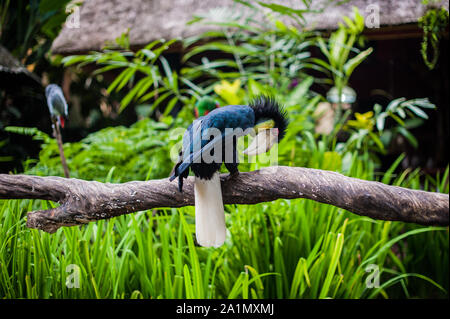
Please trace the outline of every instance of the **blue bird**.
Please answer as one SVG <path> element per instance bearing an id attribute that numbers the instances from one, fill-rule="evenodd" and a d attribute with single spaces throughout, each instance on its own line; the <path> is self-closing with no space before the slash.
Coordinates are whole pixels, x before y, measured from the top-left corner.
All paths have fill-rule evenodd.
<path id="1" fill-rule="evenodd" d="M 68 106 L 66 101 L 62 89 L 58 85 L 54 84 L 49 84 L 46 88 L 45 92 L 47 100 L 47 103 L 51 117 L 53 122 L 56 121 L 63 129 L 64 127 L 65 121 L 68 117 Z"/>
<path id="2" fill-rule="evenodd" d="M 237 138 L 249 134 L 256 135 L 244 154 L 251 156 L 266 152 L 276 143 L 284 137 L 288 122 L 286 114 L 281 106 L 272 98 L 264 96 L 260 96 L 247 105 L 229 105 L 214 110 L 206 115 L 195 120 L 186 130 L 183 137 L 183 144 L 178 161 L 171 173 L 170 182 L 178 177 L 179 192 L 182 192 L 183 180 L 188 176 L 190 169 L 195 174 L 194 184 L 196 231 L 197 242 L 201 245 L 218 247 L 222 245 L 225 240 L 226 234 L 225 218 L 219 174 L 220 168 L 223 162 L 232 177 L 238 174 Z"/>

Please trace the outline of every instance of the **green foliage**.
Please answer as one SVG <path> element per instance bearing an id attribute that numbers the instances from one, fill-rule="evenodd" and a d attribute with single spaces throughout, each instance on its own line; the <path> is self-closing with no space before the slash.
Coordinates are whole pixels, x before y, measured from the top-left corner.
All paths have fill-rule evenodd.
<path id="1" fill-rule="evenodd" d="M 23 135 L 32 136 L 33 140 L 39 141 L 43 141 L 46 145 L 52 142 L 52 138 L 51 138 L 45 133 L 40 131 L 36 128 L 18 127 L 10 126 L 5 128 L 6 133 L 7 132 L 14 133 Z"/>
<path id="2" fill-rule="evenodd" d="M 373 155 L 377 153 L 385 154 L 387 148 L 393 139 L 400 134 L 407 139 L 410 144 L 416 148 L 418 147 L 418 143 L 415 137 L 408 130 L 420 126 L 424 120 L 428 119 L 428 116 L 423 109 L 435 109 L 435 105 L 425 98 L 408 100 L 404 98 L 398 98 L 390 102 L 384 111 L 382 111 L 382 106 L 378 104 L 374 105 L 373 110 L 364 114 L 355 113 L 356 120 L 349 120 L 343 128 L 352 134 L 345 143 L 337 147 L 343 147 L 344 152 L 356 150 L 363 152 L 367 152 Z M 385 126 L 387 119 L 391 119 L 394 124 L 389 127 Z"/>
<path id="3" fill-rule="evenodd" d="M 25 65 L 35 63 L 44 58 L 46 53 L 50 50 L 51 43 L 58 33 L 67 16 L 65 9 L 69 0 L 34 0 L 30 1 L 16 0 L 12 1 L 8 0 L 1 0 L 0 5 L 0 43 L 10 50 L 16 57 L 23 61 Z"/>
<path id="4" fill-rule="evenodd" d="M 122 182 L 134 180 L 141 180 L 167 177 L 171 169 L 170 163 L 172 163 L 171 156 L 177 155 L 171 153 L 172 149 L 181 139 L 184 129 L 172 129 L 166 123 L 153 121 L 149 119 L 144 119 L 127 128 L 122 126 L 106 128 L 91 134 L 80 142 L 64 144 L 64 152 L 66 156 L 69 169 L 72 177 L 93 180 L 104 181 L 107 177 L 111 178 L 116 182 Z M 6 131 L 22 134 L 31 135 L 36 139 L 43 140 L 42 149 L 39 156 L 39 161 L 29 160 L 25 163 L 26 174 L 63 176 L 57 145 L 55 140 L 34 128 L 18 128 L 8 127 Z M 178 119 L 176 125 L 182 125 Z"/>
<path id="5" fill-rule="evenodd" d="M 25 227 L 25 213 L 33 209 L 47 209 L 55 205 L 48 201 L 0 200 L 0 298 L 257 298 L 386 298 L 423 297 L 448 298 L 448 282 L 449 240 L 447 227 L 422 227 L 393 222 L 377 221 L 349 213 L 341 209 L 312 201 L 300 200 L 283 200 L 255 205 L 227 205 L 226 219 L 229 235 L 223 247 L 217 249 L 194 246 L 194 211 L 192 207 L 141 212 L 91 223 L 81 227 L 64 227 L 52 235 Z M 419 174 L 408 176 L 385 175 L 384 183 L 419 189 L 423 185 Z M 444 175 L 426 179 L 425 188 L 448 193 L 448 167 Z M 375 179 L 373 170 L 364 169 L 358 160 L 353 160 L 348 175 L 366 179 Z M 365 268 L 371 264 L 378 266 L 380 271 L 380 288 L 366 288 L 368 273 Z M 66 280 L 74 271 L 68 265 L 76 265 L 80 271 L 80 288 L 67 288 Z"/>
<path id="6" fill-rule="evenodd" d="M 270 4 L 259 2 L 238 2 L 246 7 L 248 14 L 244 16 L 238 6 L 233 8 L 223 8 L 211 10 L 203 15 L 194 17 L 191 23 L 214 26 L 216 31 L 212 31 L 184 40 L 185 48 L 192 48 L 183 56 L 184 68 L 180 71 L 182 75 L 203 88 L 204 94 L 211 94 L 218 80 L 232 80 L 239 79 L 244 87 L 249 87 L 252 80 L 264 85 L 269 85 L 271 89 L 268 93 L 275 91 L 286 91 L 292 79 L 301 78 L 306 76 L 303 71 L 306 65 L 306 59 L 310 57 L 308 49 L 311 44 L 309 40 L 311 36 L 311 32 L 300 32 L 297 28 L 287 25 L 278 18 L 282 14 L 294 19 L 298 23 L 304 24 L 302 16 L 305 11 L 291 9 L 281 5 Z M 212 61 L 204 54 L 211 51 L 227 53 L 225 55 Z M 262 15 L 261 6 L 268 8 L 270 12 L 262 19 L 254 19 L 254 15 Z M 201 63 L 194 62 L 196 57 L 202 53 Z M 200 40 L 211 39 L 205 44 L 198 44 Z"/>
<path id="7" fill-rule="evenodd" d="M 439 8 L 430 8 L 418 21 L 419 25 L 423 30 L 423 39 L 421 45 L 421 54 L 426 65 L 430 70 L 434 69 L 439 57 L 439 41 L 442 35 L 442 32 L 447 28 L 449 21 L 449 14 L 448 10 L 444 6 Z M 429 1 L 423 1 L 423 4 L 429 4 Z M 431 57 L 430 59 L 429 52 L 431 50 Z M 431 43 L 431 49 L 429 46 Z"/>
<path id="8" fill-rule="evenodd" d="M 116 39 L 115 43 L 105 47 L 103 51 L 99 52 L 93 52 L 87 55 L 81 55 L 69 56 L 62 59 L 64 66 L 78 65 L 80 67 L 93 63 L 100 67 L 92 74 L 95 75 L 114 70 L 122 70 L 112 83 L 108 86 L 107 91 L 109 93 L 122 91 L 129 87 L 129 89 L 121 101 L 120 112 L 132 102 L 143 103 L 147 104 L 153 99 L 150 105 L 150 109 L 149 114 L 153 113 L 162 102 L 167 102 L 163 115 L 167 116 L 178 102 L 188 103 L 190 97 L 199 97 L 195 85 L 191 85 L 182 78 L 179 78 L 177 72 L 173 71 L 163 54 L 177 39 L 166 41 L 162 39 L 154 41 L 144 47 L 136 52 L 132 51 L 129 46 L 128 34 L 124 33 L 122 36 Z M 188 84 L 188 88 L 181 88 L 179 84 L 184 82 Z M 162 71 L 158 66 L 159 62 L 162 66 Z"/>
<path id="9" fill-rule="evenodd" d="M 25 228 L 25 212 L 35 209 L 45 209 L 55 204 L 44 201 L 4 201 L 0 202 L 0 266 L 0 296 L 8 298 L 324 298 L 373 298 L 448 297 L 448 232 L 446 228 L 413 226 L 401 223 L 378 221 L 355 215 L 341 209 L 312 201 L 300 200 L 283 200 L 255 205 L 227 205 L 226 221 L 229 232 L 225 245 L 219 249 L 196 247 L 194 243 L 195 224 L 194 209 L 190 207 L 141 212 L 77 227 L 62 228 L 52 235 Z M 108 182 L 165 177 L 170 169 L 170 150 L 179 141 L 183 130 L 172 127 L 184 127 L 193 117 L 185 109 L 176 121 L 166 118 L 167 123 L 142 120 L 129 128 L 119 127 L 103 129 L 78 143 L 68 143 L 64 145 L 71 170 L 78 177 Z M 309 93 L 314 78 L 307 78 L 286 95 L 276 97 L 287 107 L 291 121 L 285 139 L 279 144 L 279 164 L 334 170 L 360 179 L 377 180 L 373 160 L 358 148 L 333 146 L 334 135 L 315 138 L 312 113 L 320 98 Z M 379 181 L 384 183 L 417 189 L 431 190 L 448 193 L 448 168 L 443 176 L 421 176 L 418 171 L 397 175 L 393 174 L 401 161 L 402 155 Z M 394 101 L 383 111 L 375 109 L 377 119 L 369 127 L 386 132 L 387 120 L 396 116 L 406 122 L 406 117 L 415 115 L 426 118 L 420 109 L 433 107 L 425 98 L 409 101 L 399 99 Z M 62 175 L 55 141 L 35 129 L 7 128 L 11 132 L 27 134 L 44 141 L 40 162 L 26 172 L 35 174 Z M 65 284 L 69 272 L 67 267 L 74 264 L 80 267 L 80 289 L 68 289 Z M 371 289 L 366 286 L 368 265 L 376 265 L 380 271 L 380 287 Z M 250 80 L 248 96 L 267 89 L 269 85 Z M 240 170 L 255 169 L 265 164 L 257 163 L 241 164 Z M 355 130 L 367 129 L 367 122 L 354 126 Z"/>
<path id="10" fill-rule="evenodd" d="M 317 37 L 317 44 L 328 62 L 321 59 L 315 58 L 309 59 L 315 64 L 315 68 L 320 70 L 327 74 L 332 80 L 332 84 L 337 87 L 339 92 L 347 85 L 351 75 L 357 66 L 361 63 L 372 53 L 373 49 L 371 48 L 361 51 L 355 48 L 356 43 L 363 44 L 363 39 L 360 35 L 364 28 L 364 19 L 361 15 L 356 7 L 353 7 L 353 20 L 347 17 L 343 17 L 345 24 L 340 23 L 338 30 L 332 33 L 328 40 L 328 46 L 322 37 Z M 350 59 L 350 52 L 355 52 L 355 56 Z"/>
<path id="11" fill-rule="evenodd" d="M 46 201 L 0 200 L 0 298 L 317 298 L 448 298 L 449 234 L 447 228 L 429 227 L 374 220 L 352 214 L 342 209 L 308 200 L 296 199 L 249 205 L 226 205 L 226 221 L 229 232 L 224 246 L 217 249 L 195 246 L 195 220 L 193 207 L 146 211 L 95 222 L 79 227 L 64 227 L 52 235 L 25 227 L 25 212 L 37 209 L 48 209 L 56 204 Z M 121 102 L 122 109 L 134 102 L 140 105 L 135 109 L 143 118 L 166 103 L 165 112 L 157 121 L 142 119 L 130 127 L 110 127 L 91 134 L 80 142 L 63 144 L 72 177 L 105 182 L 122 182 L 167 177 L 177 155 L 182 133 L 193 119 L 192 106 L 200 96 L 211 95 L 227 104 L 245 103 L 261 93 L 272 95 L 286 107 L 291 122 L 285 137 L 278 146 L 278 164 L 332 170 L 353 177 L 416 189 L 448 193 L 449 168 L 434 177 L 421 175 L 419 170 L 396 173 L 404 155 L 400 156 L 384 174 L 376 171 L 376 154 L 382 154 L 396 134 L 403 134 L 413 146 L 418 143 L 408 130 L 427 119 L 424 109 L 435 107 L 426 99 L 395 99 L 384 110 L 378 104 L 366 114 L 355 113 L 355 120 L 346 121 L 348 114 L 338 117 L 334 131 L 327 136 L 314 133 L 314 110 L 323 98 L 310 89 L 317 80 L 303 71 L 310 68 L 327 72 L 335 85 L 345 86 L 354 69 L 371 53 L 371 49 L 360 51 L 353 47 L 361 40 L 362 18 L 355 9 L 353 20 L 344 17 L 344 24 L 326 42 L 310 33 L 302 32 L 278 19 L 279 15 L 289 16 L 301 27 L 305 11 L 265 2 L 238 0 L 237 4 L 246 6 L 256 13 L 263 7 L 270 10 L 265 23 L 259 24 L 250 17 L 242 17 L 239 10 L 215 9 L 203 16 L 195 17 L 191 23 L 209 24 L 220 28 L 183 42 L 192 49 L 184 56 L 185 65 L 180 74 L 173 71 L 162 55 L 173 41 L 155 41 L 137 52 L 131 51 L 126 33 L 103 51 L 64 58 L 63 64 L 83 66 L 94 62 L 99 68 L 95 75 L 114 70 L 121 70 L 107 92 L 127 92 Z M 6 131 L 32 136 L 43 143 L 38 161 L 26 161 L 26 174 L 63 176 L 56 141 L 34 128 L 9 127 Z M 67 288 L 66 281 L 70 264 L 80 268 L 80 289 Z M 366 286 L 369 265 L 380 267 L 380 287 L 371 289 Z M 315 39 L 328 61 L 310 59 L 309 50 Z M 205 56 L 196 64 L 197 54 L 215 50 L 226 55 L 212 62 Z M 240 163 L 240 171 L 252 170 L 269 165 L 258 158 L 252 163 Z M 178 102 L 184 107 L 175 120 L 167 115 Z M 344 126 L 350 136 L 347 141 L 338 143 L 337 134 Z M 191 47 L 206 37 L 215 41 Z M 304 0 L 308 11 L 312 1 Z"/>

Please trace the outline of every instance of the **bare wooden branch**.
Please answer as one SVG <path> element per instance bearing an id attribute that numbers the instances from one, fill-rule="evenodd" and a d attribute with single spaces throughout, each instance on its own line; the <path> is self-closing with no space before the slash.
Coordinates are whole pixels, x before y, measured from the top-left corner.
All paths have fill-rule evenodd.
<path id="1" fill-rule="evenodd" d="M 449 225 L 449 195 L 445 194 L 420 191 L 352 178 L 333 172 L 307 168 L 278 166 L 241 174 L 227 181 L 225 174 L 221 177 L 224 204 L 252 204 L 271 201 L 281 198 L 287 199 L 304 198 L 336 206 L 350 211 L 356 214 L 382 220 L 400 221 L 428 225 Z M 194 205 L 193 178 L 189 176 L 181 194 L 177 189 L 177 182 L 164 179 L 144 182 L 136 181 L 119 184 L 104 183 L 57 177 L 43 177 L 23 175 L 10 175 L 0 174 L 0 199 L 41 199 L 54 201 L 60 203 L 59 207 L 47 210 L 36 211 L 28 213 L 27 226 L 52 233 L 62 226 L 72 226 L 143 210 L 164 207 L 178 207 Z"/>
<path id="2" fill-rule="evenodd" d="M 60 129 L 59 124 L 55 119 L 52 119 L 53 135 L 57 142 L 59 152 L 61 161 L 63 168 L 65 177 L 68 178 L 70 177 L 68 166 L 66 160 L 64 153 L 63 146 L 62 137 Z"/>

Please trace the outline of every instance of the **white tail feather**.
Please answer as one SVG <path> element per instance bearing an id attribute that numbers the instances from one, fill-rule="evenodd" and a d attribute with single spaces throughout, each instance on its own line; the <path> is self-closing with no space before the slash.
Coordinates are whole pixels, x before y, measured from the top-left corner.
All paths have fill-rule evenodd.
<path id="1" fill-rule="evenodd" d="M 226 230 L 224 208 L 223 204 L 220 180 L 219 174 L 217 171 L 210 180 L 202 179 L 195 177 L 194 183 L 195 205 L 196 234 L 197 242 L 202 246 L 208 247 L 212 246 L 217 247 L 221 246 L 225 242 Z"/>

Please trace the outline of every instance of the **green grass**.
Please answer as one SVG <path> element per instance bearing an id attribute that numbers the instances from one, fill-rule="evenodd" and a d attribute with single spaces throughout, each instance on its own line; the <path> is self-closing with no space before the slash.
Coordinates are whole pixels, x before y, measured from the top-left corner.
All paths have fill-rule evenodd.
<path id="1" fill-rule="evenodd" d="M 255 205 L 227 205 L 226 221 L 229 231 L 225 245 L 218 249 L 195 246 L 194 209 L 190 207 L 141 212 L 77 227 L 64 227 L 52 235 L 25 227 L 26 212 L 38 208 L 44 209 L 54 204 L 46 201 L 6 200 L 0 201 L 0 298 L 414 298 L 448 298 L 449 235 L 447 227 L 425 227 L 397 222 L 378 221 L 355 215 L 341 209 L 307 200 L 283 200 Z M 383 181 L 416 189 L 423 183 L 434 190 L 448 193 L 448 184 L 443 183 L 447 177 L 421 180 L 418 172 L 393 177 L 387 173 Z M 369 275 L 365 268 L 370 264 L 378 265 L 380 273 L 380 288 L 366 288 L 366 280 Z M 66 288 L 66 279 L 72 272 L 65 272 L 72 263 L 80 268 L 80 288 Z M 369 174 L 355 164 L 350 169 L 351 176 L 373 179 L 373 172 Z"/>

